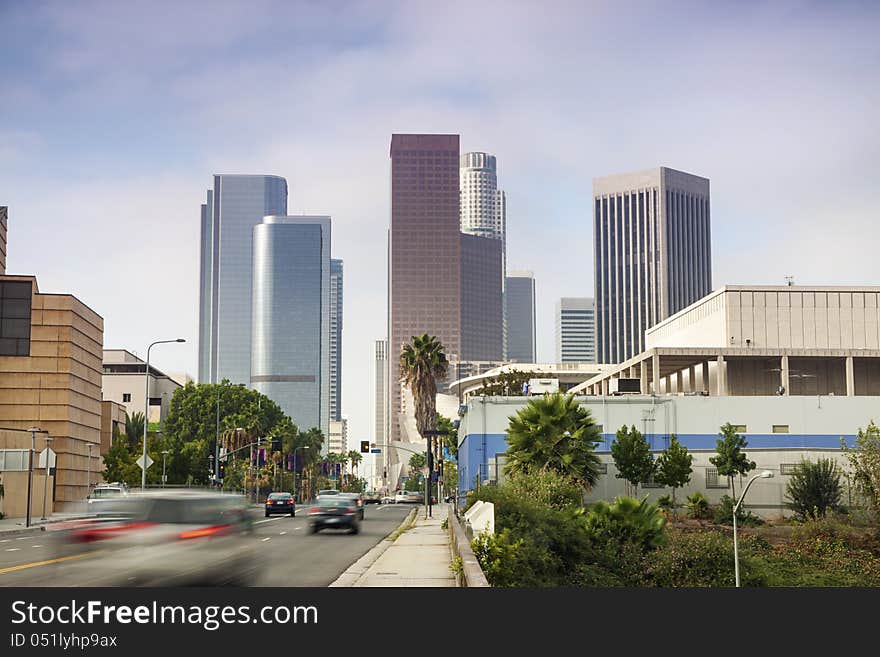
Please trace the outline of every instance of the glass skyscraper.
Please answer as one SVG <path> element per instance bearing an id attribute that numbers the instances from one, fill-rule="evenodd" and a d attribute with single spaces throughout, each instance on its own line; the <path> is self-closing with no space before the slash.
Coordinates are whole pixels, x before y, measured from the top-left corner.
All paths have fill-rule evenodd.
<path id="1" fill-rule="evenodd" d="M 536 363 L 536 313 L 535 280 L 532 272 L 509 272 L 506 281 L 505 299 L 507 324 L 507 360 L 523 363 Z"/>
<path id="2" fill-rule="evenodd" d="M 342 420 L 341 393 L 342 353 L 343 307 L 343 261 L 339 259 L 331 259 L 330 266 L 330 420 L 338 422 Z"/>
<path id="3" fill-rule="evenodd" d="M 275 401 L 302 431 L 319 426 L 327 437 L 329 431 L 330 389 L 330 263 L 331 219 L 326 216 L 268 216 L 253 229 L 253 317 L 250 385 Z"/>
<path id="4" fill-rule="evenodd" d="M 276 176 L 252 175 L 214 175 L 214 189 L 208 191 L 206 203 L 201 206 L 201 222 L 199 362 L 199 382 L 217 382 L 227 379 L 234 384 L 250 385 L 252 324 L 251 317 L 253 230 L 268 215 L 287 215 L 287 180 Z"/>

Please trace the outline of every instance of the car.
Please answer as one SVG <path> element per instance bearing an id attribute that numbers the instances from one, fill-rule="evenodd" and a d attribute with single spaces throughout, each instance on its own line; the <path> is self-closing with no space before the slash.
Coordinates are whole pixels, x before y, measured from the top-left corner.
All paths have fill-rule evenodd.
<path id="1" fill-rule="evenodd" d="M 317 498 L 326 496 L 331 495 L 337 495 L 340 491 L 336 489 L 323 489 L 318 491 L 316 496 Z"/>
<path id="2" fill-rule="evenodd" d="M 358 510 L 358 514 L 359 520 L 363 521 L 365 512 L 365 503 L 363 497 L 361 493 L 354 492 L 344 493 L 342 492 L 337 495 L 344 497 L 348 497 L 355 500 Z"/>
<path id="3" fill-rule="evenodd" d="M 382 499 L 382 495 L 377 491 L 369 491 L 363 494 L 364 504 L 377 504 L 381 503 Z"/>
<path id="4" fill-rule="evenodd" d="M 326 528 L 343 528 L 348 529 L 350 533 L 355 534 L 359 533 L 359 516 L 357 504 L 353 498 L 342 495 L 326 495 L 318 498 L 308 511 L 308 520 L 311 534 Z"/>
<path id="5" fill-rule="evenodd" d="M 93 515 L 102 515 L 107 513 L 114 505 L 110 503 L 116 500 L 129 496 L 128 488 L 123 484 L 119 483 L 107 484 L 97 484 L 88 495 L 86 505 L 86 513 Z"/>
<path id="6" fill-rule="evenodd" d="M 394 504 L 396 500 L 395 501 L 395 496 L 391 495 L 385 495 L 381 497 L 381 504 Z"/>
<path id="7" fill-rule="evenodd" d="M 420 504 L 424 502 L 424 494 L 417 491 L 406 491 L 400 490 L 395 495 L 395 503 L 413 503 Z"/>
<path id="8" fill-rule="evenodd" d="M 265 518 L 271 515 L 280 513 L 284 514 L 289 513 L 290 517 L 295 517 L 296 510 L 295 499 L 291 493 L 283 492 L 277 492 L 269 494 L 265 504 Z"/>
<path id="9" fill-rule="evenodd" d="M 53 538 L 74 547 L 83 557 L 65 564 L 65 580 L 73 586 L 155 586 L 253 585 L 260 575 L 264 564 L 253 536 L 253 522 L 245 496 L 209 491 L 186 491 L 174 490 L 134 494 L 112 499 L 115 515 L 77 520 L 66 524 L 64 529 L 53 533 Z"/>

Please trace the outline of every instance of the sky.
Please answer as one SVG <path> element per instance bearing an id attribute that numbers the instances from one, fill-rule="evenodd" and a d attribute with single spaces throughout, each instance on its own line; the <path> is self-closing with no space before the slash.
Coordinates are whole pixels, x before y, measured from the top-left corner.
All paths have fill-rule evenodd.
<path id="1" fill-rule="evenodd" d="M 343 412 L 349 419 L 350 448 L 373 436 L 373 342 L 386 334 L 386 233 L 390 216 L 389 146 L 392 133 L 460 133 L 462 152 L 481 150 L 497 155 L 499 183 L 508 198 L 508 269 L 531 269 L 536 276 L 538 361 L 555 361 L 554 308 L 559 297 L 593 295 L 592 178 L 664 165 L 711 179 L 713 284 L 784 284 L 786 275 L 803 284 L 878 284 L 880 207 L 880 4 L 869 2 L 490 2 L 380 2 L 208 1 L 54 2 L 0 0 L 0 205 L 9 205 L 8 273 L 36 275 L 42 292 L 72 293 L 105 318 L 105 347 L 126 348 L 142 355 L 153 340 L 185 337 L 187 344 L 159 345 L 150 360 L 165 371 L 197 374 L 199 209 L 215 172 L 283 175 L 289 183 L 289 214 L 331 214 L 333 257 L 344 259 Z"/>

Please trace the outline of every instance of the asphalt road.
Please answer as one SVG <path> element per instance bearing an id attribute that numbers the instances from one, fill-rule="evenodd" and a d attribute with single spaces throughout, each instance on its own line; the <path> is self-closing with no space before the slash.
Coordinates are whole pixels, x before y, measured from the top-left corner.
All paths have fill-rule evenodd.
<path id="1" fill-rule="evenodd" d="M 352 535 L 342 530 L 326 529 L 317 534 L 310 534 L 305 509 L 299 507 L 296 517 L 282 516 L 264 517 L 261 509 L 254 510 L 254 534 L 249 539 L 257 544 L 264 566 L 251 585 L 256 586 L 322 587 L 330 584 L 353 563 L 394 530 L 412 509 L 414 505 L 368 505 L 358 534 Z M 54 543 L 46 531 L 21 536 L 0 537 L 0 586 L 78 586 L 83 572 L 101 568 L 100 553 L 84 552 L 79 545 Z"/>

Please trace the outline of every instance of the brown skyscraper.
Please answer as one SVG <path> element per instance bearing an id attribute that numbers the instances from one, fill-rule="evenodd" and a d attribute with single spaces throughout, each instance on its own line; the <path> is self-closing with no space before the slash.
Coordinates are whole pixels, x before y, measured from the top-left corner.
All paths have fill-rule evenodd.
<path id="1" fill-rule="evenodd" d="M 391 412 L 391 439 L 399 439 L 400 431 L 397 419 L 401 409 L 399 377 L 399 358 L 401 346 L 414 336 L 426 333 L 437 336 L 444 346 L 448 358 L 453 354 L 461 354 L 461 241 L 459 229 L 459 135 L 404 135 L 394 134 L 391 143 L 391 225 L 389 239 L 389 345 L 388 353 Z"/>
<path id="2" fill-rule="evenodd" d="M 0 275 L 5 274 L 6 270 L 7 244 L 7 213 L 8 211 L 6 206 L 0 206 Z"/>

